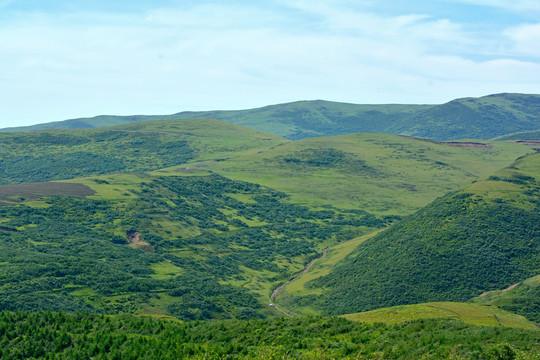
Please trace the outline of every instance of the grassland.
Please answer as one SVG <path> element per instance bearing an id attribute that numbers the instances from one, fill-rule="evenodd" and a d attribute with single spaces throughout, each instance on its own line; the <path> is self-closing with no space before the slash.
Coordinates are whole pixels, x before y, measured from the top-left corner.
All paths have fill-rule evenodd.
<path id="1" fill-rule="evenodd" d="M 324 287 L 308 286 L 333 274 L 332 269 L 353 260 L 356 249 L 371 241 L 373 234 L 423 207 L 437 197 L 508 165 L 516 158 L 532 151 L 529 146 L 512 142 L 481 142 L 444 143 L 388 134 L 355 134 L 290 141 L 216 120 L 196 119 L 140 123 L 109 128 L 0 135 L 5 144 L 3 160 L 21 166 L 3 167 L 3 183 L 66 178 L 52 183 L 19 184 L 1 187 L 0 262 L 10 266 L 1 268 L 0 308 L 33 310 L 42 309 L 174 316 L 185 320 L 214 318 L 244 318 L 276 315 L 275 309 L 267 307 L 272 290 L 290 279 L 312 262 L 312 267 L 285 287 L 285 291 L 278 296 L 278 303 L 297 313 L 321 313 L 323 309 L 308 302 L 324 294 Z M 65 164 L 62 156 L 71 156 L 78 164 L 79 156 L 94 158 L 96 167 L 72 167 Z M 482 184 L 514 186 L 518 184 L 493 179 L 472 184 L 480 193 Z M 525 211 L 531 210 L 529 194 L 514 197 Z M 42 162 L 43 171 L 28 171 L 43 157 L 55 158 L 53 162 Z M 128 235 L 136 232 L 140 234 L 137 245 Z M 510 168 L 504 177 L 513 178 L 515 169 Z M 325 250 L 326 257 L 314 261 Z M 23 273 L 35 274 L 25 279 Z"/>
<path id="2" fill-rule="evenodd" d="M 52 154 L 70 148 L 110 157 L 129 143 L 132 151 L 118 155 L 124 164 L 134 164 L 130 172 L 120 169 L 98 175 L 86 170 L 87 176 L 55 182 L 61 190 L 55 191 L 45 183 L 12 185 L 0 189 L 5 205 L 18 204 L 24 211 L 8 206 L 3 211 L 2 227 L 21 231 L 10 235 L 21 239 L 20 247 L 10 249 L 11 259 L 21 259 L 16 269 L 32 268 L 39 275 L 31 282 L 23 282 L 3 295 L 4 305 L 14 299 L 32 308 L 58 309 L 52 304 L 65 302 L 66 309 L 138 313 L 185 318 L 242 317 L 235 309 L 242 308 L 256 316 L 272 313 L 273 309 L 264 309 L 273 289 L 289 279 L 328 247 L 327 256 L 287 286 L 277 301 L 322 294 L 319 289 L 306 287 L 307 283 L 329 275 L 331 268 L 341 263 L 373 233 L 422 207 L 438 196 L 511 163 L 513 159 L 531 151 L 530 147 L 517 143 L 487 142 L 480 144 L 448 144 L 392 135 L 360 134 L 301 140 L 293 142 L 218 121 L 199 120 L 140 123 L 101 129 L 1 135 L 10 141 L 38 139 L 30 150 Z M 45 247 L 56 248 L 56 256 L 63 261 L 61 274 L 70 269 L 69 252 L 78 249 L 81 263 L 103 268 L 103 280 L 99 286 L 74 274 L 59 279 L 53 270 L 40 272 L 39 263 L 53 259 L 39 254 Z M 148 164 L 176 139 L 190 149 L 189 158 L 170 156 L 168 162 L 184 162 L 160 169 L 164 160 L 140 169 L 136 159 Z M 132 290 L 115 291 L 111 276 L 121 268 L 107 255 L 102 255 L 107 261 L 97 264 L 88 250 L 96 246 L 94 253 L 110 253 L 132 268 L 124 274 Z M 49 282 L 59 283 L 52 288 L 44 286 L 43 298 L 29 298 L 27 289 Z M 141 242 L 128 251 L 126 235 L 130 231 L 140 232 Z M 219 307 L 213 308 L 204 295 L 212 285 L 216 287 Z M 318 313 L 313 307 L 306 306 L 302 309 L 293 301 L 289 307 L 296 312 Z M 198 290 L 192 280 L 198 276 L 208 279 L 208 286 Z M 174 292 L 183 281 L 196 298 L 186 297 L 185 290 Z M 144 140 L 151 136 L 156 146 L 137 145 L 137 139 Z M 23 154 L 24 147 L 9 149 L 14 158 Z M 236 298 L 243 298 L 245 290 L 251 298 L 235 305 Z M 153 251 L 138 260 L 140 249 Z M 181 313 L 177 305 L 184 303 L 189 312 Z M 59 224 L 66 224 L 71 231 L 58 231 Z M 63 198 L 76 193 L 82 199 Z M 42 190 L 31 194 L 28 189 L 38 187 Z M 72 231 L 66 222 L 78 224 Z M 10 247 L 5 230 L 5 249 Z M 86 236 L 94 238 L 90 248 Z M 24 257 L 35 259 L 25 264 Z M 24 179 L 20 172 L 15 179 Z M 143 295 L 148 287 L 150 296 Z"/>
<path id="3" fill-rule="evenodd" d="M 450 319 L 459 320 L 471 325 L 482 326 L 497 326 L 519 328 L 539 331 L 538 327 L 533 323 L 523 317 L 493 306 L 469 303 L 443 302 L 435 302 L 411 305 L 405 305 L 379 309 L 366 312 L 342 315 L 349 320 L 370 323 L 376 323 L 393 324 L 422 319 Z"/>
<path id="4" fill-rule="evenodd" d="M 538 275 L 514 284 L 504 289 L 490 291 L 486 292 L 475 298 L 472 301 L 476 303 L 495 305 L 507 310 L 524 315 L 529 319 L 538 323 L 540 323 L 540 275 Z"/>
<path id="5" fill-rule="evenodd" d="M 287 311 L 299 314 L 309 314 L 314 315 L 319 313 L 315 309 L 305 306 L 301 307 L 295 306 L 294 299 L 312 295 L 321 295 L 325 289 L 319 288 L 308 288 L 304 285 L 310 281 L 329 274 L 334 267 L 341 262 L 348 256 L 361 244 L 381 231 L 382 229 L 370 233 L 366 235 L 354 238 L 350 240 L 343 241 L 327 248 L 324 256 L 322 256 L 314 261 L 309 271 L 301 273 L 292 280 L 286 284 L 273 301 L 278 303 L 282 308 L 286 308 Z"/>
<path id="6" fill-rule="evenodd" d="M 0 307 L 15 310 L 19 307 L 35 309 L 94 311 L 113 313 L 140 313 L 191 319 L 214 317 L 262 316 L 273 311 L 262 308 L 273 285 L 296 272 L 322 247 L 337 241 L 386 226 L 389 220 L 365 212 L 334 209 L 313 209 L 291 203 L 286 194 L 252 183 L 234 181 L 215 174 L 200 176 L 169 173 L 165 176 L 150 174 L 110 174 L 92 178 L 74 179 L 57 183 L 60 190 L 65 186 L 66 194 L 44 192 L 30 198 L 19 199 L 18 205 L 1 207 L 0 257 L 11 265 L 0 268 L 2 293 L 0 297 Z M 93 191 L 78 199 L 70 196 L 73 185 Z M 23 191 L 40 184 L 8 185 L 11 193 L 17 197 L 19 188 Z M 30 279 L 23 277 L 24 271 L 34 274 Z M 137 244 L 133 239 L 133 233 L 137 233 Z M 204 279 L 204 285 L 197 283 L 198 279 Z"/>
<path id="7" fill-rule="evenodd" d="M 448 192 L 456 189 L 478 178 L 486 177 L 509 164 L 516 158 L 533 151 L 530 147 L 520 144 L 501 142 L 485 142 L 486 147 L 461 147 L 386 134 L 353 134 L 341 136 L 306 139 L 287 143 L 256 154 L 238 157 L 229 161 L 192 163 L 177 167 L 177 172 L 188 168 L 192 171 L 213 171 L 233 179 L 257 183 L 287 193 L 293 202 L 311 207 L 330 206 L 339 208 L 362 209 L 380 215 L 408 215 Z"/>

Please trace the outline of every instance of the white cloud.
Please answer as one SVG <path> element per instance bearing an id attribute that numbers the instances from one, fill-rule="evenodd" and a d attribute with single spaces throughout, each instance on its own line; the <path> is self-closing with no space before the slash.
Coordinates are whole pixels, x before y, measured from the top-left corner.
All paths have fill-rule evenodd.
<path id="1" fill-rule="evenodd" d="M 493 7 L 499 8 L 511 11 L 520 12 L 527 12 L 529 11 L 540 12 L 540 2 L 537 0 L 480 0 L 457 0 L 463 3 L 473 4 L 477 5 Z"/>
<path id="2" fill-rule="evenodd" d="M 511 41 L 510 50 L 518 55 L 531 56 L 540 58 L 540 22 L 535 24 L 524 24 L 507 29 L 504 33 Z"/>
<path id="3" fill-rule="evenodd" d="M 219 108 L 228 109 L 255 107 L 274 103 L 315 98 L 362 103 L 401 102 L 439 103 L 456 97 L 475 96 L 504 91 L 540 92 L 539 64 L 511 59 L 514 53 L 534 55 L 528 47 L 538 40 L 538 25 L 525 25 L 506 30 L 504 39 L 512 41 L 512 52 L 506 53 L 495 40 L 486 50 L 485 39 L 452 20 L 414 13 L 392 16 L 361 12 L 345 5 L 336 6 L 328 2 L 294 2 L 272 7 L 211 5 L 207 4 L 188 7 L 154 9 L 145 13 L 125 14 L 99 13 L 28 14 L 0 24 L 0 94 L 4 102 L 0 119 L 39 122 L 106 113 L 124 114 L 137 113 L 172 113 L 176 111 Z M 463 54 L 477 54 L 479 48 L 484 53 L 499 54 L 481 61 Z"/>

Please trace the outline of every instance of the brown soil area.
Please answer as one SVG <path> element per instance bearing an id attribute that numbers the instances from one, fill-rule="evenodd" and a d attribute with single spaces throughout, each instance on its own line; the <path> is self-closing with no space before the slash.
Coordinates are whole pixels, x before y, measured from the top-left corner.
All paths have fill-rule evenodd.
<path id="1" fill-rule="evenodd" d="M 427 139 L 410 136 L 403 135 L 399 135 L 404 138 L 427 142 L 449 146 L 452 146 L 468 148 L 491 148 L 492 146 L 488 144 L 476 142 L 463 142 L 457 141 L 441 142 Z"/>
<path id="2" fill-rule="evenodd" d="M 0 186 L 0 206 L 10 205 L 23 201 L 19 198 L 32 199 L 36 199 L 53 195 L 60 195 L 78 197 L 84 197 L 94 195 L 96 191 L 85 185 L 77 183 L 45 182 L 41 182 L 39 183 L 34 183 Z"/>
<path id="3" fill-rule="evenodd" d="M 491 148 L 492 146 L 488 144 L 473 142 L 442 142 L 441 144 L 448 146 L 452 146 L 468 148 Z"/>

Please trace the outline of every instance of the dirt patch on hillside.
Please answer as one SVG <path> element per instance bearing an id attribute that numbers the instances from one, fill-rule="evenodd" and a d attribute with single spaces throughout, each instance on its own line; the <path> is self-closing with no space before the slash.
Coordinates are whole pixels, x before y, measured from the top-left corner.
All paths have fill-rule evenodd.
<path id="1" fill-rule="evenodd" d="M 517 140 L 516 143 L 518 143 L 531 146 L 540 146 L 540 140 Z"/>
<path id="2" fill-rule="evenodd" d="M 154 252 L 154 247 L 150 244 L 142 239 L 140 232 L 135 230 L 130 230 L 126 232 L 128 243 L 127 245 L 133 248 L 149 252 Z"/>
<path id="3" fill-rule="evenodd" d="M 493 147 L 489 144 L 482 143 L 478 142 L 467 142 L 455 141 L 441 142 L 428 139 L 415 137 L 413 136 L 399 135 L 400 137 L 426 142 L 443 145 L 447 146 L 451 146 L 467 148 L 491 148 Z"/>
<path id="4" fill-rule="evenodd" d="M 79 183 L 44 182 L 34 183 L 0 186 L 0 206 L 12 205 L 20 202 L 26 199 L 36 199 L 53 195 L 60 195 L 84 198 L 95 194 L 94 190 L 87 186 Z"/>
<path id="5" fill-rule="evenodd" d="M 468 148 L 492 148 L 492 146 L 488 144 L 475 142 L 442 142 L 441 144 L 448 146 L 452 146 Z"/>

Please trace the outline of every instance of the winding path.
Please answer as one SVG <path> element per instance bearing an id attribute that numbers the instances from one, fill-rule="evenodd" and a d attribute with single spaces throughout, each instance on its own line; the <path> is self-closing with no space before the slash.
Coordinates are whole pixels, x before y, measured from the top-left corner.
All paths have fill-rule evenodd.
<path id="1" fill-rule="evenodd" d="M 329 248 L 328 247 L 323 250 L 323 251 L 322 255 L 308 263 L 303 270 L 296 274 L 293 278 L 274 289 L 270 297 L 270 301 L 274 302 L 278 294 L 283 291 L 286 286 L 296 280 L 302 275 L 309 271 L 314 264 L 318 261 L 321 260 L 327 256 L 327 253 Z M 278 310 L 289 316 L 291 316 L 290 314 L 283 310 L 278 308 Z"/>

